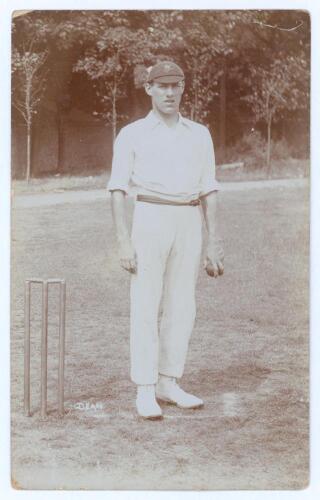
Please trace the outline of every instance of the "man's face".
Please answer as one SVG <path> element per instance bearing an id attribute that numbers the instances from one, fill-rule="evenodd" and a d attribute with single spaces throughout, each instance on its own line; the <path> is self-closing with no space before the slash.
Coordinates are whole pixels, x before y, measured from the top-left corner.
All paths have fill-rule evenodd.
<path id="1" fill-rule="evenodd" d="M 152 103 L 155 108 L 162 113 L 167 115 L 174 114 L 179 111 L 179 107 L 182 96 L 184 89 L 184 81 L 180 81 L 176 83 L 165 83 L 155 82 L 146 84 L 145 88 L 147 93 L 152 99 Z"/>

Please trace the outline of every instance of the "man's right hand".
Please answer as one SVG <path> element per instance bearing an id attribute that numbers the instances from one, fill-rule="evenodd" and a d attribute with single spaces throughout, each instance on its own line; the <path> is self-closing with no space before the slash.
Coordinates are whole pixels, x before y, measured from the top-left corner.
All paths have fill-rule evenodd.
<path id="1" fill-rule="evenodd" d="M 119 256 L 120 264 L 123 268 L 131 273 L 136 273 L 137 271 L 137 260 L 136 253 L 132 244 L 131 240 L 126 238 L 126 239 L 119 242 Z"/>

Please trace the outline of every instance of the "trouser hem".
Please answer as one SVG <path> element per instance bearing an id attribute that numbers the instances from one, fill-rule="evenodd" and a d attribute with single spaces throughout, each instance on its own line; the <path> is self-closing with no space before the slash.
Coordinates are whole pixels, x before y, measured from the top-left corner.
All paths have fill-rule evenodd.
<path id="1" fill-rule="evenodd" d="M 181 378 L 183 374 L 184 369 L 183 368 L 179 369 L 175 368 L 165 368 L 159 370 L 159 375 L 163 375 L 168 377 Z"/>
<path id="2" fill-rule="evenodd" d="M 158 380 L 158 374 L 156 377 L 150 378 L 139 378 L 131 376 L 131 380 L 134 384 L 139 385 L 153 385 L 157 384 Z"/>

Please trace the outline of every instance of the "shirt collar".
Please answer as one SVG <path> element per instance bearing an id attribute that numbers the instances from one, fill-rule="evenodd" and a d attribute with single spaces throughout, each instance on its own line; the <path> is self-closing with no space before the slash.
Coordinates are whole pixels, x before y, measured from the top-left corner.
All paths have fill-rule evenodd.
<path id="1" fill-rule="evenodd" d="M 148 113 L 148 114 L 145 119 L 150 123 L 151 128 L 152 128 L 156 127 L 159 124 L 164 123 L 162 119 L 152 110 Z M 179 117 L 177 125 L 179 126 L 181 124 L 186 126 L 189 127 L 189 125 L 186 119 L 182 116 L 180 112 L 179 111 L 178 116 Z"/>

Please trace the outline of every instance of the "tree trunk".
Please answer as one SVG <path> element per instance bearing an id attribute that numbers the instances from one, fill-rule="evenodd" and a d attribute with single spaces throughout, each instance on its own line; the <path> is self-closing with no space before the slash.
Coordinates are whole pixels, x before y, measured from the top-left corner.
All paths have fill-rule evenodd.
<path id="1" fill-rule="evenodd" d="M 192 120 L 196 120 L 197 122 L 199 113 L 198 106 L 198 83 L 196 79 L 195 94 L 194 98 L 193 115 Z"/>
<path id="2" fill-rule="evenodd" d="M 32 123 L 30 119 L 27 124 L 27 162 L 26 179 L 27 183 L 29 183 L 31 172 L 31 135 Z"/>
<path id="3" fill-rule="evenodd" d="M 112 94 L 112 129 L 113 145 L 114 143 L 116 138 L 117 130 L 117 110 L 116 106 L 117 92 L 117 83 L 116 76 L 114 73 L 114 78 Z"/>
<path id="4" fill-rule="evenodd" d="M 61 174 L 63 172 L 64 154 L 64 128 L 63 115 L 62 111 L 58 106 L 57 113 L 57 124 L 58 146 L 58 150 L 57 173 Z"/>
<path id="5" fill-rule="evenodd" d="M 26 115 L 27 133 L 27 166 L 26 177 L 27 183 L 29 183 L 31 172 L 31 139 L 32 119 L 31 98 L 32 78 L 27 77 L 26 87 L 25 102 Z"/>
<path id="6" fill-rule="evenodd" d="M 270 178 L 271 172 L 271 127 L 272 119 L 271 115 L 268 119 L 267 126 L 267 177 Z"/>
<path id="7" fill-rule="evenodd" d="M 116 102 L 116 98 L 114 94 L 113 93 L 112 102 L 112 127 L 113 145 L 114 143 L 116 138 L 117 128 L 117 117 Z"/>
<path id="8" fill-rule="evenodd" d="M 190 119 L 193 120 L 194 120 L 194 104 L 191 105 Z"/>
<path id="9" fill-rule="evenodd" d="M 222 74 L 220 78 L 220 142 L 219 146 L 221 157 L 221 161 L 223 162 L 225 158 L 226 144 L 226 65 L 224 61 L 223 66 Z"/>

